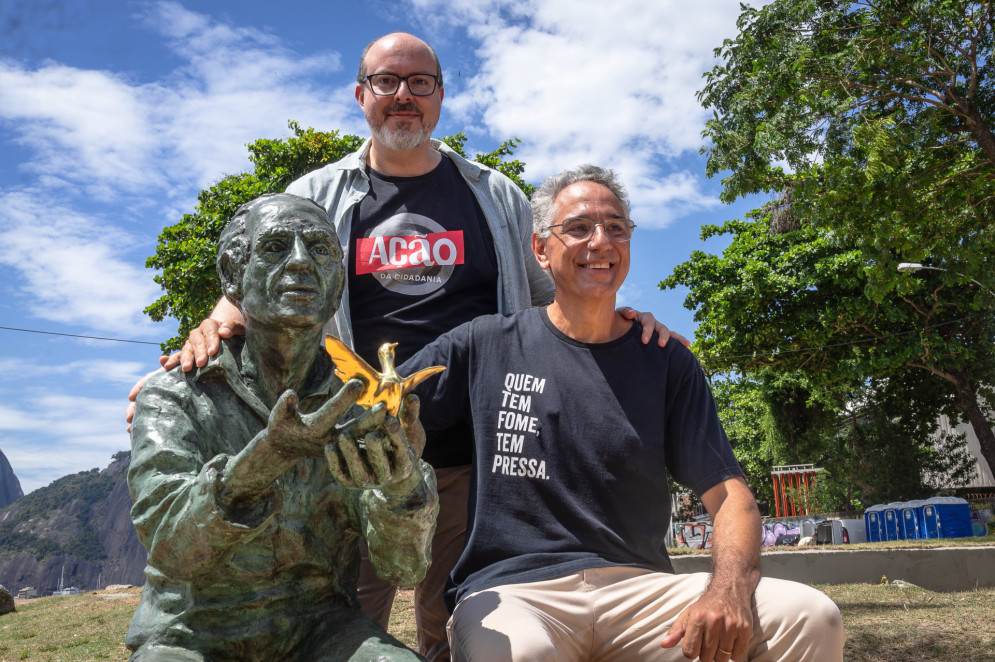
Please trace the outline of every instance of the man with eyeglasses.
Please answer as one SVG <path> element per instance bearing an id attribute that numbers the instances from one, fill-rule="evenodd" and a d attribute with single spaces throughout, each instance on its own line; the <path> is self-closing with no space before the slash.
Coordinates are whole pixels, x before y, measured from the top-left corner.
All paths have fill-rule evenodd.
<path id="1" fill-rule="evenodd" d="M 537 264 L 529 246 L 531 225 L 528 199 L 507 177 L 482 165 L 467 161 L 431 136 L 440 116 L 444 90 L 442 72 L 436 53 L 428 44 L 408 33 L 392 33 L 370 43 L 361 54 L 355 96 L 370 126 L 371 137 L 357 152 L 292 182 L 286 191 L 314 200 L 328 210 L 347 259 L 347 283 L 341 306 L 325 331 L 340 337 L 371 365 L 377 365 L 377 350 L 383 342 L 398 342 L 396 357 L 399 363 L 442 333 L 482 314 L 507 314 L 552 300 L 552 281 Z M 415 592 L 415 611 L 420 652 L 434 662 L 449 660 L 445 629 L 449 614 L 442 597 L 445 581 L 463 546 L 470 474 L 470 428 L 462 422 L 449 429 L 432 431 L 422 457 L 435 468 L 441 505 L 432 550 L 433 564 Z M 242 331 L 239 311 L 222 298 L 211 315 L 192 335 L 181 353 L 164 362 L 167 369 L 179 364 L 186 370 L 205 365 L 223 338 Z M 386 629 L 396 588 L 379 580 L 364 557 L 358 591 L 364 612 Z M 642 341 L 649 342 L 655 322 L 650 314 L 638 314 L 646 327 Z M 661 347 L 671 335 L 664 325 L 656 324 Z"/>
<path id="2" fill-rule="evenodd" d="M 551 305 L 506 316 L 481 317 L 441 336 L 400 368 L 403 375 L 435 363 L 449 366 L 437 379 L 418 388 L 426 429 L 471 420 L 474 431 L 474 468 L 466 546 L 452 573 L 446 596 L 454 611 L 448 627 L 453 661 L 700 660 L 704 662 L 742 660 L 841 661 L 844 636 L 839 610 L 824 594 L 802 584 L 760 577 L 759 556 L 761 524 L 757 506 L 721 426 L 703 371 L 689 351 L 677 342 L 660 349 L 640 343 L 641 325 L 617 313 L 614 300 L 629 270 L 632 224 L 625 190 L 611 171 L 586 165 L 547 179 L 532 196 L 533 248 L 538 264 L 552 275 L 557 293 Z M 675 575 L 664 544 L 671 516 L 667 474 L 698 493 L 714 522 L 712 573 Z"/>

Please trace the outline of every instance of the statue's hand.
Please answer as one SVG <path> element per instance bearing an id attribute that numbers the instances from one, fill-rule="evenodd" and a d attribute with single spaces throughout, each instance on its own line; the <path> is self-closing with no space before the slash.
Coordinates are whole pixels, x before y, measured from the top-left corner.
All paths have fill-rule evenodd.
<path id="1" fill-rule="evenodd" d="M 363 390 L 363 384 L 358 380 L 349 380 L 339 392 L 314 413 L 301 415 L 298 409 L 298 396 L 291 390 L 285 391 L 279 398 L 270 415 L 268 425 L 268 434 L 273 450 L 286 459 L 317 458 L 323 455 L 325 446 L 335 435 L 336 427 L 341 417 L 355 402 Z"/>
<path id="2" fill-rule="evenodd" d="M 337 440 L 325 446 L 325 453 L 331 473 L 342 486 L 352 489 L 379 489 L 389 496 L 401 496 L 412 492 L 423 478 L 416 467 L 426 437 L 418 418 L 419 405 L 417 397 L 412 395 L 405 399 L 399 418 L 388 416 L 384 405 L 378 404 L 344 426 L 340 426 Z"/>

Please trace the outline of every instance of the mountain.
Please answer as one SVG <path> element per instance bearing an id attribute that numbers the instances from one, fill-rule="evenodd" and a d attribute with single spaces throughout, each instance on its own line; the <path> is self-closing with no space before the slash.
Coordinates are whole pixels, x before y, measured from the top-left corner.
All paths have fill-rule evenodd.
<path id="1" fill-rule="evenodd" d="M 60 584 L 91 590 L 114 584 L 144 584 L 145 549 L 139 542 L 130 518 L 131 500 L 127 484 L 127 471 L 130 461 L 130 451 L 114 454 L 112 463 L 102 471 L 97 469 L 66 476 L 32 492 L 0 510 L 0 583 L 13 592 L 28 586 L 37 588 L 42 596 L 58 588 Z"/>
<path id="2" fill-rule="evenodd" d="M 6 456 L 0 450 L 0 508 L 7 506 L 23 496 L 23 493 L 19 482 Z"/>

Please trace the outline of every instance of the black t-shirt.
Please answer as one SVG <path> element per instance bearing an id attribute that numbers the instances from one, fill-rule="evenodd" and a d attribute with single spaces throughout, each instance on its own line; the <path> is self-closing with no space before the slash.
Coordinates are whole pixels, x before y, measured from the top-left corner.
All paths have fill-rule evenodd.
<path id="1" fill-rule="evenodd" d="M 385 342 L 398 342 L 394 357 L 399 364 L 445 332 L 478 316 L 497 313 L 498 272 L 493 240 L 476 199 L 451 160 L 444 157 L 433 171 L 417 177 L 391 177 L 368 168 L 371 188 L 355 210 L 350 238 L 349 279 L 350 315 L 356 352 L 375 368 L 379 366 L 377 350 Z M 461 422 L 452 429 L 430 433 L 423 458 L 437 468 L 470 463 L 468 443 L 472 431 Z"/>
<path id="2" fill-rule="evenodd" d="M 642 345 L 638 323 L 620 339 L 601 344 L 584 344 L 561 333 L 548 319 L 545 308 L 504 316 L 481 317 L 440 337 L 402 367 L 407 372 L 438 363 L 449 369 L 419 387 L 425 429 L 448 426 L 456 418 L 472 419 L 475 436 L 475 459 L 466 545 L 445 596 L 451 607 L 466 594 L 503 584 L 537 581 L 591 567 L 631 565 L 672 573 L 664 542 L 672 514 L 666 474 L 700 494 L 723 480 L 742 474 L 720 422 L 704 374 L 691 352 L 678 343 Z"/>

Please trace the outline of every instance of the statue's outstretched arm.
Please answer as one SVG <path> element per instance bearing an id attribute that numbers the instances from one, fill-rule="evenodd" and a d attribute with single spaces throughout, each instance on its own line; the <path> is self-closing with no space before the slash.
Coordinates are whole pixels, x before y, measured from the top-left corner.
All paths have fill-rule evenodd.
<path id="1" fill-rule="evenodd" d="M 438 510 L 438 499 L 433 468 L 419 458 L 425 443 L 425 434 L 418 419 L 419 404 L 416 395 L 405 399 L 398 418 L 387 416 L 381 404 L 374 407 L 340 433 L 336 442 L 325 448 L 331 473 L 342 486 L 358 491 L 358 508 L 361 530 L 368 545 L 371 561 L 380 577 L 393 584 L 410 586 L 420 582 L 431 563 L 430 545 Z"/>

